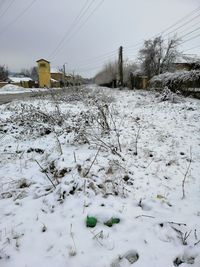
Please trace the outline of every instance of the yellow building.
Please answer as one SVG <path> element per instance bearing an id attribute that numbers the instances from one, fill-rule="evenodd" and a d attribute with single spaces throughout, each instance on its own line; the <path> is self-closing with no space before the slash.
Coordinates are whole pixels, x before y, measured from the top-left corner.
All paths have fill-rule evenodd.
<path id="1" fill-rule="evenodd" d="M 51 86 L 51 79 L 50 66 L 50 62 L 44 59 L 41 59 L 37 61 L 38 65 L 38 69 L 39 83 L 39 87 L 41 88 L 45 87 L 50 88 Z"/>

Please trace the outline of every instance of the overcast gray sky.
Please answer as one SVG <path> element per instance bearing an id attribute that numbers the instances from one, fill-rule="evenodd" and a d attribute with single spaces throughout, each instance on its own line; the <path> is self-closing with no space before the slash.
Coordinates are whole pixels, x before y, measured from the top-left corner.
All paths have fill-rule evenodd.
<path id="1" fill-rule="evenodd" d="M 92 77 L 100 68 L 104 62 L 114 59 L 117 54 L 117 50 L 120 45 L 124 46 L 124 53 L 130 60 L 134 60 L 141 45 L 134 47 L 134 45 L 160 32 L 170 26 L 180 18 L 186 15 L 200 6 L 199 0 L 89 0 L 0 0 L 0 64 L 6 64 L 10 70 L 17 71 L 23 68 L 28 68 L 35 65 L 35 61 L 40 58 L 44 58 L 50 61 L 53 67 L 62 66 L 65 62 L 67 71 L 75 70 L 85 76 Z M 179 30 L 181 36 L 199 27 L 200 21 L 200 11 L 171 29 L 171 31 L 188 20 L 194 19 Z M 186 52 L 200 54 L 200 48 L 189 49 L 200 45 L 200 35 L 198 37 L 183 44 L 180 49 L 189 51 Z M 198 35 L 200 31 L 197 30 L 184 38 L 185 40 Z M 77 16 L 83 7 L 85 7 L 82 18 L 80 22 Z"/>

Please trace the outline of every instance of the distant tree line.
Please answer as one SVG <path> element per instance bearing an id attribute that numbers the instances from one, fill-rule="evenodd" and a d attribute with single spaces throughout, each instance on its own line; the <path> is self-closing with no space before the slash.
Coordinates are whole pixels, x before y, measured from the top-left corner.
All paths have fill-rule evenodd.
<path id="1" fill-rule="evenodd" d="M 107 85 L 111 87 L 115 87 L 119 84 L 117 84 L 118 80 L 118 62 L 116 61 L 112 62 L 108 62 L 110 63 L 104 65 L 103 69 L 98 73 L 97 74 L 94 78 L 96 84 Z M 124 65 L 123 71 L 124 73 L 124 82 L 125 84 L 128 82 L 129 78 L 131 72 L 134 72 L 139 69 L 139 67 L 138 65 L 134 63 L 130 63 L 126 62 Z"/>
<path id="2" fill-rule="evenodd" d="M 0 81 L 6 81 L 8 78 L 8 68 L 4 65 L 0 65 Z"/>
<path id="3" fill-rule="evenodd" d="M 30 67 L 32 68 L 28 69 L 25 68 L 21 70 L 20 75 L 22 75 L 30 78 L 35 81 L 38 81 L 38 74 L 37 67 Z"/>
<path id="4" fill-rule="evenodd" d="M 156 38 L 144 41 L 143 47 L 139 51 L 138 59 L 140 63 L 130 63 L 124 62 L 123 72 L 124 80 L 124 85 L 126 85 L 131 76 L 131 75 L 139 73 L 148 77 L 149 80 L 154 76 L 167 72 L 174 71 L 174 62 L 176 61 L 177 57 L 181 55 L 178 51 L 178 47 L 180 40 L 176 37 L 168 40 L 164 40 L 161 36 L 156 37 Z M 118 63 L 117 61 L 111 62 L 105 65 L 101 71 L 96 75 L 94 79 L 97 84 L 101 84 L 113 86 L 117 84 L 118 76 Z"/>

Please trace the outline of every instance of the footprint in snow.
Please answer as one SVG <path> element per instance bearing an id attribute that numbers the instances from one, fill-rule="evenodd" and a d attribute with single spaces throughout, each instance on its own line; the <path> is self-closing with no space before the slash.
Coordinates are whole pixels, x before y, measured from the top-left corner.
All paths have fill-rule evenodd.
<path id="1" fill-rule="evenodd" d="M 131 250 L 127 251 L 123 256 L 120 256 L 115 260 L 111 263 L 111 267 L 120 267 L 124 266 L 124 264 L 128 263 L 132 265 L 133 264 L 139 259 L 139 255 L 136 250 Z"/>
<path id="2" fill-rule="evenodd" d="M 181 257 L 176 257 L 176 258 L 173 262 L 174 266 L 179 266 L 184 263 L 188 264 L 192 264 L 191 265 L 195 263 L 195 257 L 193 256 L 188 256 L 184 255 Z"/>

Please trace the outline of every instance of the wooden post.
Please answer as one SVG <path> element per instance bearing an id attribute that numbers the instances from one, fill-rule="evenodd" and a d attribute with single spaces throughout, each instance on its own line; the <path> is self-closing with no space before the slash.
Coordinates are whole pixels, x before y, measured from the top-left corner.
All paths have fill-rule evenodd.
<path id="1" fill-rule="evenodd" d="M 118 62 L 119 70 L 119 85 L 123 87 L 124 83 L 123 78 L 123 48 L 124 47 L 120 46 L 119 51 L 119 58 Z"/>
<path id="2" fill-rule="evenodd" d="M 63 78 L 64 88 L 66 88 L 66 77 L 65 64 L 63 66 L 63 75 L 64 77 Z"/>

